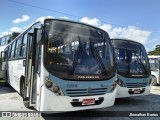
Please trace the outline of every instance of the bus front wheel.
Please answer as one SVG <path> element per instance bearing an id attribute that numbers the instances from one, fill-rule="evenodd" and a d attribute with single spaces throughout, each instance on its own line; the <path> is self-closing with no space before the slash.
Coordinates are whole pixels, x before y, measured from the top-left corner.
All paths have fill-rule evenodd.
<path id="1" fill-rule="evenodd" d="M 152 84 L 154 87 L 157 83 L 157 80 L 155 76 L 152 76 Z"/>

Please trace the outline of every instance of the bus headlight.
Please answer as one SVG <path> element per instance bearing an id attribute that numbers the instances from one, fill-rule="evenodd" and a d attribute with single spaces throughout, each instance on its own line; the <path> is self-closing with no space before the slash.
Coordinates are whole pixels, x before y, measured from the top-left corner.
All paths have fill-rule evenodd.
<path id="1" fill-rule="evenodd" d="M 47 79 L 46 80 L 45 84 L 46 88 L 48 88 L 50 91 L 54 92 L 57 96 L 63 96 L 64 95 L 62 91 L 59 86 L 52 82 L 51 80 Z"/>
<path id="2" fill-rule="evenodd" d="M 53 92 L 55 93 L 59 92 L 59 87 L 56 85 L 54 85 L 52 89 Z"/>
<path id="3" fill-rule="evenodd" d="M 123 81 L 119 79 L 118 78 L 117 83 L 118 85 L 122 87 L 126 87 Z"/>
<path id="4" fill-rule="evenodd" d="M 46 85 L 47 88 L 51 88 L 53 85 L 54 84 L 50 81 L 47 81 L 45 85 Z"/>
<path id="5" fill-rule="evenodd" d="M 111 86 L 111 92 L 113 92 L 116 87 L 117 83 L 115 80 Z"/>

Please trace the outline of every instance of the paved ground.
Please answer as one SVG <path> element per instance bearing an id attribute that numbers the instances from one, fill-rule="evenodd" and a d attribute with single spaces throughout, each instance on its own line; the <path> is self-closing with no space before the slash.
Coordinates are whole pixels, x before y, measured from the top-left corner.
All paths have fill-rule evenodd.
<path id="1" fill-rule="evenodd" d="M 28 118 L 3 118 L 1 116 L 0 120 L 13 120 L 11 119 L 20 120 L 51 120 L 56 119 L 54 120 L 60 119 L 64 120 L 62 119 L 73 120 L 82 119 L 82 117 L 86 120 L 90 119 L 99 120 L 124 120 L 143 120 L 141 119 L 148 120 L 156 120 L 160 119 L 160 115 L 159 113 L 159 118 L 157 117 L 105 117 L 110 115 L 114 116 L 118 115 L 119 116 L 123 115 L 127 112 L 132 111 L 133 114 L 138 113 L 139 113 L 143 114 L 143 110 L 144 112 L 145 110 L 144 114 L 148 113 L 155 113 L 156 111 L 160 111 L 160 86 L 153 86 L 151 92 L 151 94 L 147 96 L 135 97 L 129 98 L 125 98 L 117 99 L 114 106 L 106 108 L 93 110 L 81 111 L 65 113 L 57 114 L 56 115 L 50 114 L 42 114 L 42 117 Z M 0 111 L 34 111 L 34 109 L 29 109 L 25 108 L 23 104 L 22 99 L 18 93 L 14 91 L 11 87 L 0 86 Z"/>

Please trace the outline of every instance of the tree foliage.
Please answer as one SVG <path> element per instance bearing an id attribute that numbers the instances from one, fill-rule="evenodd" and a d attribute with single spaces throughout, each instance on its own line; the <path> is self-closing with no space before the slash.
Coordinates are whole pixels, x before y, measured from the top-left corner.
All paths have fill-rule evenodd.
<path id="1" fill-rule="evenodd" d="M 155 46 L 155 50 L 151 51 L 148 52 L 149 55 L 160 55 L 160 44 L 159 44 Z"/>

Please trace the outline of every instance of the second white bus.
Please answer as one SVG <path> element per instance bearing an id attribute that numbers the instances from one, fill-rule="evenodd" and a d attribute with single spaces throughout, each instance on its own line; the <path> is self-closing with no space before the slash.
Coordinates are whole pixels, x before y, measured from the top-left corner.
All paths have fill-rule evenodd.
<path id="1" fill-rule="evenodd" d="M 4 78 L 5 72 L 3 70 L 5 66 L 2 65 L 3 60 L 4 56 L 4 50 L 8 44 L 20 34 L 19 32 L 10 32 L 10 33 L 0 37 L 0 78 Z"/>
<path id="2" fill-rule="evenodd" d="M 145 49 L 143 45 L 137 42 L 129 40 L 123 39 L 112 39 L 112 44 L 115 50 L 115 56 L 117 68 L 118 78 L 117 83 L 118 83 L 117 92 L 117 98 L 125 97 L 138 96 L 144 95 L 148 95 L 150 94 L 151 84 L 151 75 L 149 62 L 147 54 Z"/>

